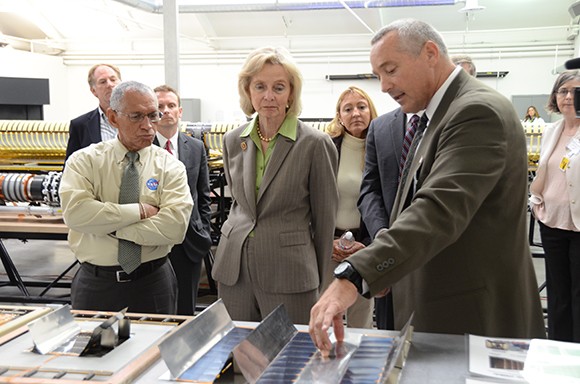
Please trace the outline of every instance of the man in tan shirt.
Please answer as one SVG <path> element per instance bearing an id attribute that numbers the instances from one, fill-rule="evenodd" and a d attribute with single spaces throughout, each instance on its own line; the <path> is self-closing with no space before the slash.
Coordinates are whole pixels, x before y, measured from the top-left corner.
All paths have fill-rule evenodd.
<path id="1" fill-rule="evenodd" d="M 73 154 L 67 161 L 60 185 L 60 196 L 64 219 L 69 228 L 69 245 L 82 265 L 72 281 L 72 308 L 116 311 L 126 307 L 132 312 L 175 314 L 177 289 L 174 272 L 166 257 L 173 245 L 183 241 L 193 204 L 189 190 L 184 165 L 166 151 L 152 144 L 160 117 L 157 99 L 152 89 L 138 82 L 124 82 L 116 87 L 111 97 L 111 104 L 107 112 L 108 119 L 118 130 L 118 138 L 92 145 Z M 122 174 L 128 162 L 127 152 L 137 152 L 136 167 L 139 173 L 139 203 L 118 204 Z M 140 245 L 141 251 L 140 267 L 129 274 L 123 270 L 118 261 L 118 249 L 121 239 Z"/>

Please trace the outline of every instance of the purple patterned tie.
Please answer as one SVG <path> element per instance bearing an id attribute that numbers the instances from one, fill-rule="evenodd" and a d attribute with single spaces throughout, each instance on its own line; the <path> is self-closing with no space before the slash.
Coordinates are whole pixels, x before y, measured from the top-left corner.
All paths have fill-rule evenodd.
<path id="1" fill-rule="evenodd" d="M 401 174 L 399 182 L 402 187 L 400 190 L 404 189 L 405 184 L 410 171 L 413 159 L 416 154 L 417 149 L 421 141 L 429 120 L 426 113 L 423 113 L 415 133 L 414 138 L 410 147 L 408 151 L 408 155 L 404 166 Z M 416 186 L 414 181 L 408 192 L 408 196 L 406 197 L 404 207 L 406 207 L 410 204 L 411 200 L 417 190 L 415 190 Z"/>
<path id="2" fill-rule="evenodd" d="M 399 180 L 404 167 L 408 153 L 416 131 L 418 125 L 419 119 L 418 115 L 414 114 L 409 121 L 409 124 L 405 134 L 403 143 L 402 150 L 399 167 Z"/>

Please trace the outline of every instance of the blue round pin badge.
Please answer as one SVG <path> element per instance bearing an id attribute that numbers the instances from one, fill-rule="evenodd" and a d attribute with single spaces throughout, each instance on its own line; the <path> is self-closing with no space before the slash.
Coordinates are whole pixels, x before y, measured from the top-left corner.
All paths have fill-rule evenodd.
<path id="1" fill-rule="evenodd" d="M 158 180 L 152 178 L 148 180 L 147 179 L 146 185 L 149 190 L 156 191 L 158 187 L 159 182 L 158 181 Z"/>

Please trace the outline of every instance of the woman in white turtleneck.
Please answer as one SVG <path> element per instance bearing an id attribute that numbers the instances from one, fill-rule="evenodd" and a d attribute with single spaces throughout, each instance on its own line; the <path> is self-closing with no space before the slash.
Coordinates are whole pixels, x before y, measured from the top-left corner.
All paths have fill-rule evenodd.
<path id="1" fill-rule="evenodd" d="M 336 113 L 334 119 L 329 123 L 327 130 L 337 147 L 339 155 L 339 167 L 337 177 L 337 184 L 339 192 L 339 200 L 336 221 L 335 237 L 331 268 L 326 274 L 327 280 L 324 285 L 325 287 L 332 281 L 334 268 L 349 255 L 362 248 L 370 242 L 370 238 L 361 218 L 357 206 L 364 169 L 365 147 L 366 134 L 371 120 L 378 116 L 374 104 L 366 92 L 359 88 L 352 86 L 341 93 L 336 105 Z M 347 310 L 347 326 L 358 328 L 373 328 L 373 320 L 374 300 L 368 300 L 361 296 L 353 306 Z M 340 247 L 338 239 L 346 230 L 350 230 L 354 235 L 356 241 L 353 247 L 345 250 Z"/>
<path id="2" fill-rule="evenodd" d="M 543 132 L 539 164 L 536 177 L 530 187 L 530 204 L 535 218 L 539 221 L 541 238 L 545 256 L 548 309 L 548 338 L 562 341 L 580 342 L 580 133 L 579 129 L 580 121 L 576 114 L 576 109 L 574 105 L 575 89 L 580 86 L 580 71 L 574 70 L 561 73 L 553 86 L 547 108 L 551 112 L 562 113 L 563 119 L 555 123 Z"/>

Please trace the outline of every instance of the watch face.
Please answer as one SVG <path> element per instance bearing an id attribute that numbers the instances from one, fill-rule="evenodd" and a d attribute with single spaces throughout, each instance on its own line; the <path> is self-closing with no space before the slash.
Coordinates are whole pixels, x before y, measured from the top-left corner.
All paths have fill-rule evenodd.
<path id="1" fill-rule="evenodd" d="M 346 262 L 342 262 L 335 268 L 334 273 L 335 275 L 339 275 L 343 273 L 348 269 L 350 265 Z"/>

